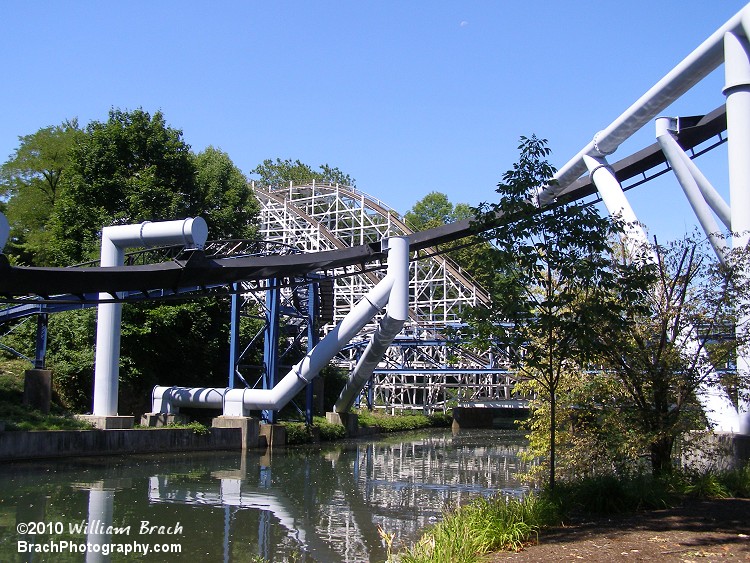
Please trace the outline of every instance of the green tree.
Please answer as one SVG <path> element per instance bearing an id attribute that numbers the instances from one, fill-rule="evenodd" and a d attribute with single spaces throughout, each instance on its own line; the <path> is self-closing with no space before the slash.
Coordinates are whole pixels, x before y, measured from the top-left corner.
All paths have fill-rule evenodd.
<path id="1" fill-rule="evenodd" d="M 256 224 L 260 210 L 259 204 L 254 195 L 247 179 L 233 163 L 227 154 L 213 147 L 209 147 L 195 157 L 196 176 L 195 180 L 200 210 L 199 214 L 206 220 L 209 226 L 209 234 L 212 239 L 229 238 L 249 239 L 257 236 Z"/>
<path id="2" fill-rule="evenodd" d="M 595 328 L 602 363 L 619 381 L 622 391 L 616 410 L 618 418 L 635 430 L 636 443 L 649 453 L 654 474 L 667 473 L 673 468 L 674 442 L 688 431 L 707 428 L 698 396 L 709 390 L 728 389 L 736 404 L 738 396 L 746 396 L 750 382 L 730 369 L 733 364 L 736 347 L 747 343 L 746 326 L 735 333 L 734 328 L 743 314 L 741 303 L 748 303 L 747 251 L 742 248 L 729 255 L 724 265 L 711 258 L 699 241 L 689 238 L 663 247 L 656 245 L 647 250 L 656 260 L 635 260 L 620 268 L 619 288 L 638 288 L 638 290 L 613 294 L 611 304 L 622 312 L 618 317 L 612 316 Z"/>
<path id="3" fill-rule="evenodd" d="M 417 202 L 404 216 L 404 223 L 414 232 L 437 227 L 466 219 L 471 219 L 474 215 L 471 206 L 465 203 L 452 204 L 445 193 L 437 192 L 431 192 Z M 460 240 L 440 245 L 439 250 L 444 253 L 483 287 L 487 289 L 491 284 L 490 279 L 495 276 L 492 268 L 487 266 L 489 246 L 487 242 L 473 235 Z"/>
<path id="4" fill-rule="evenodd" d="M 152 116 L 142 110 L 128 112 L 112 109 L 106 122 L 93 122 L 76 136 L 65 173 L 65 189 L 56 193 L 49 215 L 49 245 L 54 251 L 52 258 L 56 264 L 66 265 L 99 255 L 99 231 L 103 226 L 175 219 L 199 215 L 206 217 L 212 238 L 253 237 L 259 207 L 245 178 L 225 153 L 211 147 L 194 156 L 179 130 L 167 126 L 164 116 L 158 112 Z M 127 305 L 123 311 L 121 361 L 121 406 L 124 412 L 138 412 L 146 407 L 149 390 L 156 382 L 203 385 L 221 384 L 226 381 L 228 349 L 228 303 L 221 301 L 202 299 L 183 305 L 144 303 Z M 61 385 L 60 394 L 70 407 L 79 409 L 90 406 L 94 318 L 90 312 L 55 316 L 50 321 L 49 363 Z M 74 334 L 65 327 L 75 327 Z"/>
<path id="5" fill-rule="evenodd" d="M 449 200 L 446 194 L 434 191 L 429 193 L 415 204 L 404 216 L 404 221 L 409 228 L 416 232 L 434 227 L 451 223 L 457 220 L 454 206 Z"/>
<path id="6" fill-rule="evenodd" d="M 313 181 L 330 184 L 339 184 L 344 186 L 355 187 L 355 180 L 337 168 L 324 164 L 319 167 L 321 171 L 316 171 L 312 167 L 297 160 L 288 159 L 284 160 L 277 158 L 276 160 L 266 159 L 250 173 L 258 176 L 257 181 L 263 187 L 281 188 L 289 186 L 290 182 L 294 185 L 304 185 Z"/>
<path id="7" fill-rule="evenodd" d="M 189 147 L 182 139 L 181 131 L 168 127 L 160 111 L 152 116 L 140 109 L 128 112 L 112 108 L 106 122 L 91 122 L 72 150 L 70 184 L 54 209 L 52 220 L 53 240 L 57 264 L 64 265 L 95 257 L 99 248 L 98 233 L 103 226 L 138 223 L 147 220 L 170 220 L 198 214 L 200 201 L 195 186 L 195 169 Z"/>
<path id="8" fill-rule="evenodd" d="M 42 265 L 48 262 L 47 248 L 49 239 L 48 220 L 69 178 L 70 158 L 71 149 L 82 133 L 78 126 L 77 120 L 73 119 L 58 125 L 43 128 L 32 134 L 19 137 L 19 146 L 0 169 L 0 197 L 8 201 L 4 211 L 11 226 L 11 236 L 5 252 L 19 262 L 34 265 Z"/>
<path id="9" fill-rule="evenodd" d="M 509 358 L 519 377 L 533 379 L 549 404 L 549 487 L 554 488 L 557 421 L 556 417 L 557 397 L 566 373 L 585 366 L 591 355 L 591 327 L 606 310 L 604 300 L 613 281 L 607 257 L 610 250 L 608 239 L 614 228 L 613 223 L 599 215 L 595 207 L 576 203 L 558 204 L 541 211 L 530 196 L 552 182 L 554 170 L 546 159 L 550 153 L 545 140 L 521 137 L 519 162 L 504 175 L 496 190 L 500 196 L 498 203 L 482 204 L 477 210 L 476 227 L 493 246 L 491 265 L 500 274 L 493 278 L 491 306 L 474 308 L 468 318 L 478 342 L 497 341 L 507 346 Z"/>

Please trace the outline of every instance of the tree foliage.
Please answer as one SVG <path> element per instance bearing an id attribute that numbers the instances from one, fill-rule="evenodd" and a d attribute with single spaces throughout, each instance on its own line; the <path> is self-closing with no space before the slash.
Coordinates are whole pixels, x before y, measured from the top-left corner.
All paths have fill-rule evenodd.
<path id="1" fill-rule="evenodd" d="M 469 219 L 474 216 L 471 206 L 465 203 L 452 204 L 446 194 L 439 192 L 432 192 L 416 202 L 413 206 L 404 216 L 404 223 L 414 232 L 437 227 L 459 221 Z M 474 235 L 461 240 L 440 245 L 439 250 L 447 256 L 482 287 L 489 287 L 489 281 L 494 275 L 491 267 L 487 265 L 489 246 L 487 242 Z"/>
<path id="2" fill-rule="evenodd" d="M 562 463 L 567 475 L 632 469 L 640 456 L 646 454 L 654 474 L 669 472 L 674 464 L 674 443 L 690 430 L 706 429 L 707 422 L 700 405 L 707 391 L 727 389 L 735 404 L 747 396 L 750 381 L 732 368 L 737 347 L 747 344 L 746 309 L 750 289 L 746 249 L 734 251 L 723 266 L 704 251 L 706 242 L 691 238 L 666 246 L 655 245 L 630 253 L 613 241 L 622 231 L 621 226 L 599 217 L 594 207 L 577 204 L 557 204 L 543 211 L 535 208 L 533 195 L 550 181 L 553 171 L 544 158 L 549 154 L 543 140 L 522 138 L 520 160 L 499 184 L 500 203 L 481 206 L 476 225 L 487 229 L 493 244 L 492 264 L 498 272 L 491 307 L 470 312 L 477 342 L 493 340 L 507 346 L 510 362 L 525 383 L 518 387 L 534 394 L 531 440 L 533 451 L 547 451 L 550 486 L 554 485 L 557 449 L 563 447 Z"/>
<path id="3" fill-rule="evenodd" d="M 211 239 L 229 238 L 250 239 L 257 236 L 256 222 L 260 211 L 259 205 L 245 176 L 233 163 L 227 154 L 213 147 L 209 147 L 194 157 L 194 163 L 196 171 L 195 181 L 197 193 L 197 198 L 200 202 L 200 215 L 208 222 Z"/>
<path id="4" fill-rule="evenodd" d="M 259 206 L 245 177 L 224 152 L 210 147 L 196 156 L 182 138 L 182 132 L 169 126 L 160 111 L 152 115 L 142 110 L 128 111 L 112 109 L 106 121 L 89 123 L 83 131 L 71 126 L 46 129 L 22 138 L 15 156 L 3 166 L 3 182 L 9 209 L 20 208 L 25 200 L 45 203 L 37 205 L 38 217 L 33 221 L 20 215 L 16 233 L 44 231 L 46 255 L 35 254 L 33 258 L 43 264 L 65 265 L 99 256 L 99 232 L 103 226 L 175 219 L 200 215 L 206 219 L 211 238 L 249 238 L 255 235 Z M 121 412 L 140 412 L 147 408 L 149 390 L 156 382 L 192 385 L 219 385 L 226 381 L 228 354 L 228 303 L 204 298 L 187 304 L 128 304 L 123 311 L 120 375 Z M 90 409 L 93 371 L 94 310 L 54 314 L 50 321 L 48 363 L 54 371 L 57 391 L 68 407 L 84 411 Z M 25 339 L 33 341 L 33 333 L 26 328 Z"/>
<path id="5" fill-rule="evenodd" d="M 404 221 L 409 228 L 416 232 L 434 227 L 451 223 L 457 220 L 456 207 L 449 200 L 446 194 L 434 191 L 428 194 L 423 198 L 415 203 L 413 207 L 404 216 Z M 465 209 L 466 205 L 460 208 Z"/>
<path id="6" fill-rule="evenodd" d="M 705 242 L 689 237 L 666 246 L 655 245 L 647 250 L 655 260 L 636 260 L 621 268 L 620 287 L 634 287 L 632 277 L 649 278 L 648 286 L 638 283 L 640 291 L 612 296 L 622 306 L 622 315 L 598 326 L 596 331 L 602 363 L 620 382 L 623 394 L 616 408 L 618 417 L 634 430 L 639 446 L 649 453 L 653 471 L 657 473 L 669 472 L 674 464 L 674 442 L 688 431 L 707 428 L 707 422 L 701 407 L 701 397 L 709 393 L 729 393 L 736 405 L 740 397 L 746 396 L 749 383 L 732 369 L 737 346 L 747 342 L 746 326 L 734 331 L 744 313 L 742 304 L 748 302 L 747 255 L 745 249 L 732 252 L 724 266 L 707 254 Z"/>
<path id="7" fill-rule="evenodd" d="M 490 263 L 498 275 L 493 280 L 491 306 L 474 308 L 468 319 L 478 342 L 499 341 L 508 352 L 510 362 L 520 377 L 534 380 L 549 405 L 549 485 L 555 487 L 556 401 L 566 373 L 583 367 L 591 357 L 593 340 L 591 328 L 607 310 L 605 299 L 613 281 L 607 258 L 610 249 L 608 240 L 614 229 L 613 223 L 599 215 L 596 208 L 575 203 L 558 204 L 542 210 L 537 207 L 533 197 L 539 189 L 551 183 L 555 171 L 546 159 L 550 153 L 545 140 L 521 137 L 519 161 L 504 175 L 496 190 L 500 197 L 497 203 L 483 204 L 477 210 L 476 228 L 494 245 Z"/>
<path id="8" fill-rule="evenodd" d="M 343 186 L 356 187 L 355 180 L 336 167 L 332 167 L 327 164 L 321 165 L 318 171 L 298 160 L 282 160 L 278 158 L 276 160 L 266 159 L 254 169 L 251 173 L 258 176 L 257 180 L 260 185 L 264 187 L 279 188 L 288 187 L 290 183 L 294 185 L 302 185 L 314 182 L 330 184 L 339 184 Z"/>
<path id="9" fill-rule="evenodd" d="M 75 119 L 64 122 L 60 125 L 45 127 L 32 134 L 19 136 L 19 146 L 0 169 L 0 192 L 7 201 L 4 211 L 12 227 L 6 253 L 14 256 L 17 262 L 27 264 L 45 263 L 49 258 L 47 249 L 50 236 L 47 224 L 50 215 L 69 180 L 70 154 L 75 143 L 82 133 Z"/>
<path id="10" fill-rule="evenodd" d="M 58 263 L 62 265 L 93 258 L 98 248 L 98 233 L 103 226 L 138 223 L 145 221 L 176 219 L 198 214 L 200 203 L 195 185 L 195 169 L 189 147 L 182 139 L 181 131 L 168 127 L 161 112 L 156 112 L 153 117 L 143 110 L 126 111 L 112 109 L 106 122 L 91 122 L 72 150 L 71 183 L 53 212 L 52 227 Z"/>

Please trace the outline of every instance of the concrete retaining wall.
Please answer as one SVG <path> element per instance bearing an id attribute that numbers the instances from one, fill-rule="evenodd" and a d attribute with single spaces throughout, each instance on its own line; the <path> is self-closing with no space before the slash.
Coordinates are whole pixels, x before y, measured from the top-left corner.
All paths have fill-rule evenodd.
<path id="1" fill-rule="evenodd" d="M 73 456 L 89 456 L 205 450 L 242 450 L 242 431 L 238 428 L 213 428 L 205 435 L 197 434 L 188 429 L 128 430 L 18 431 L 8 431 L 0 432 L 0 461 Z"/>

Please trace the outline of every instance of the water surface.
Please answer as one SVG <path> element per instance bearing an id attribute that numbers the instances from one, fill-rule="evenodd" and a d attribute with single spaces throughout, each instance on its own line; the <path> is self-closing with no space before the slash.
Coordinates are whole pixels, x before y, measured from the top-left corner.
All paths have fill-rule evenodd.
<path id="1" fill-rule="evenodd" d="M 458 433 L 433 430 L 368 439 L 246 453 L 220 452 L 85 458 L 0 465 L 0 561 L 309 561 L 325 562 L 385 561 L 387 552 L 377 527 L 395 535 L 396 546 L 416 540 L 424 527 L 438 520 L 443 511 L 482 495 L 523 493 L 516 474 L 525 469 L 518 457 L 526 443 L 519 434 L 507 431 L 474 430 Z M 19 549 L 51 549 L 55 543 L 60 553 L 18 553 Z M 102 554 L 107 549 L 137 549 L 141 552 Z M 155 548 L 170 549 L 173 544 L 182 553 L 152 553 Z M 89 554 L 72 552 L 87 543 Z"/>

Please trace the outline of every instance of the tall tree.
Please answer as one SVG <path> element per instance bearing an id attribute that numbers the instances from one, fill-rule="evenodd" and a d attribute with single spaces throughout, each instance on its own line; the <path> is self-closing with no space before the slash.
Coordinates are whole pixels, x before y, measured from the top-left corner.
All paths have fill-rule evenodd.
<path id="1" fill-rule="evenodd" d="M 463 203 L 452 204 L 446 194 L 433 191 L 417 202 L 411 208 L 404 216 L 404 223 L 414 232 L 445 225 L 457 221 L 473 218 L 474 214 L 470 205 Z M 489 279 L 495 275 L 492 269 L 487 267 L 489 244 L 476 236 L 472 235 L 461 240 L 440 245 L 439 250 L 444 253 L 483 287 L 487 288 L 490 284 Z"/>
<path id="2" fill-rule="evenodd" d="M 130 112 L 112 109 L 106 122 L 92 122 L 77 137 L 71 150 L 65 189 L 56 195 L 49 222 L 49 245 L 54 263 L 64 265 L 99 256 L 100 246 L 98 233 L 103 226 L 185 218 L 204 214 L 213 238 L 253 236 L 258 205 L 244 177 L 224 152 L 210 148 L 198 155 L 192 154 L 180 131 L 167 125 L 163 115 L 158 112 L 152 116 L 140 109 Z M 220 384 L 226 380 L 227 332 L 228 303 L 204 299 L 184 305 L 132 304 L 123 310 L 121 369 L 121 406 L 135 410 L 146 408 L 148 390 L 163 376 L 178 384 Z M 50 326 L 59 326 L 62 319 L 77 327 L 75 339 L 70 337 L 69 331 L 50 331 L 49 361 L 56 374 L 56 381 L 75 385 L 78 392 L 66 391 L 65 395 L 72 407 L 86 403 L 90 388 L 80 390 L 80 384 L 90 379 L 94 323 L 91 316 L 61 313 Z"/>
<path id="3" fill-rule="evenodd" d="M 7 201 L 5 212 L 11 225 L 10 241 L 5 251 L 19 262 L 35 265 L 43 265 L 48 261 L 47 250 L 49 234 L 47 224 L 53 209 L 68 180 L 69 174 L 71 149 L 82 133 L 76 119 L 64 121 L 61 125 L 45 127 L 32 134 L 19 137 L 19 146 L 0 169 L 0 192 Z"/>
<path id="4" fill-rule="evenodd" d="M 748 303 L 747 250 L 739 249 L 728 255 L 726 264 L 720 264 L 705 251 L 705 243 L 689 238 L 663 247 L 655 244 L 651 251 L 656 261 L 634 261 L 620 268 L 619 288 L 639 288 L 639 290 L 613 294 L 611 304 L 622 312 L 618 317 L 611 316 L 595 328 L 602 362 L 618 380 L 622 388 L 621 399 L 617 407 L 617 415 L 636 431 L 637 442 L 649 453 L 654 474 L 667 473 L 672 470 L 675 440 L 689 431 L 708 427 L 699 400 L 708 393 L 729 393 L 736 403 L 739 396 L 746 397 L 750 384 L 746 375 L 737 374 L 732 368 L 736 347 L 747 343 L 747 327 L 741 326 L 735 334 L 734 328 L 743 316 L 742 303 Z"/>
<path id="5" fill-rule="evenodd" d="M 479 342 L 498 341 L 507 345 L 510 360 L 520 378 L 534 379 L 549 403 L 549 486 L 553 489 L 555 482 L 556 426 L 556 399 L 565 373 L 587 362 L 591 349 L 591 325 L 605 309 L 604 299 L 612 282 L 607 255 L 609 251 L 608 238 L 615 228 L 609 220 L 601 217 L 594 207 L 573 203 L 554 205 L 544 211 L 535 205 L 532 195 L 552 182 L 554 170 L 546 159 L 550 153 L 545 140 L 521 137 L 519 161 L 504 175 L 496 190 L 500 196 L 498 203 L 484 204 L 477 209 L 476 227 L 493 246 L 491 266 L 501 275 L 495 276 L 491 306 L 474 308 L 468 319 Z"/>
<path id="6" fill-rule="evenodd" d="M 72 151 L 71 184 L 54 211 L 52 224 L 58 263 L 64 265 L 94 257 L 98 246 L 98 231 L 106 225 L 138 223 L 147 220 L 170 220 L 196 214 L 198 201 L 195 188 L 195 171 L 189 147 L 182 139 L 181 131 L 168 127 L 160 111 L 152 116 L 140 109 L 128 112 L 112 108 L 106 122 L 91 122 Z"/>
<path id="7" fill-rule="evenodd" d="M 209 234 L 212 239 L 227 238 L 254 238 L 257 234 L 256 224 L 260 209 L 247 179 L 233 163 L 227 154 L 213 147 L 209 147 L 195 157 L 196 176 L 195 180 L 201 216 L 206 220 L 209 226 Z"/>
<path id="8" fill-rule="evenodd" d="M 404 221 L 408 227 L 415 231 L 419 231 L 434 227 L 451 223 L 456 220 L 455 207 L 449 200 L 446 194 L 434 191 L 429 193 L 420 200 L 416 202 L 413 206 L 404 216 Z"/>

